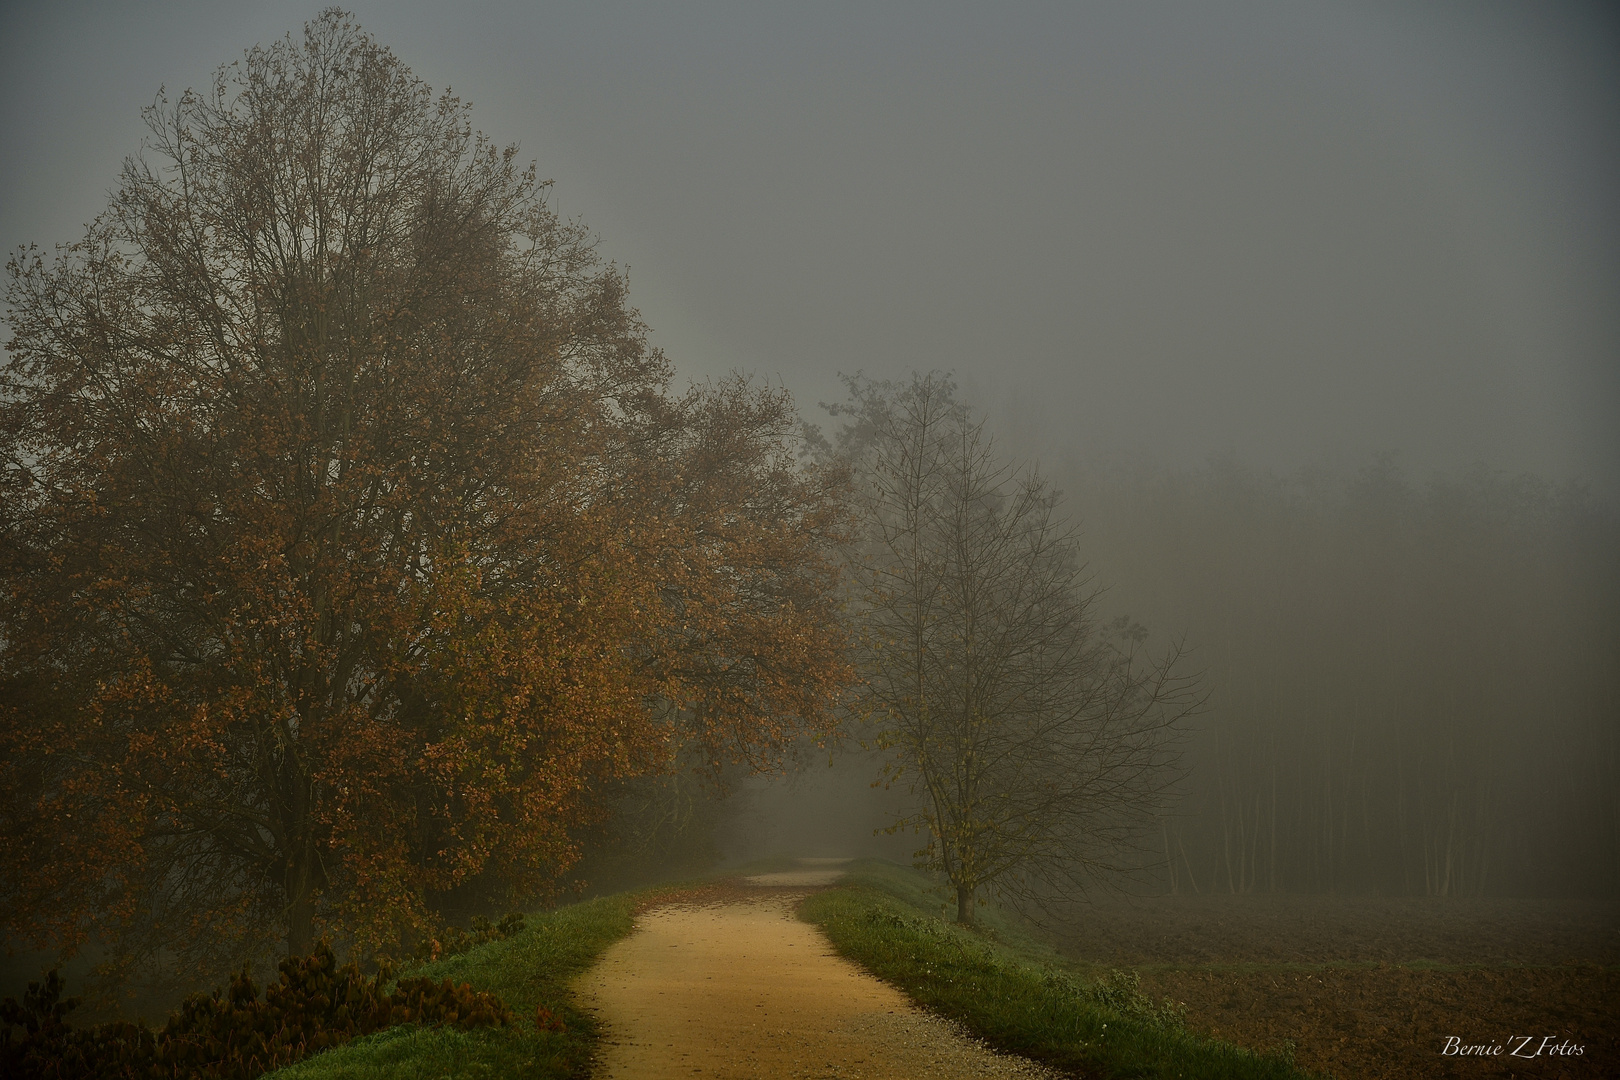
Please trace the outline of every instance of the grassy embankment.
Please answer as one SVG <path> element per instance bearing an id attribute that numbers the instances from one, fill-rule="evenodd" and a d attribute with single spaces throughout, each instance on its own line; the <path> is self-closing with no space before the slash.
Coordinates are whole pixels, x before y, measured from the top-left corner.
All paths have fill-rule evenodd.
<path id="1" fill-rule="evenodd" d="M 1148 1000 L 1137 990 L 1134 974 L 1100 971 L 1065 961 L 1024 934 L 994 909 L 985 909 L 981 931 L 967 930 L 941 919 L 942 895 L 928 878 L 892 864 L 865 860 L 837 887 L 810 896 L 801 907 L 801 917 L 821 927 L 842 954 L 902 990 L 925 1007 L 965 1024 L 993 1045 L 1090 1076 L 1279 1080 L 1305 1076 L 1282 1055 L 1262 1055 L 1186 1031 L 1174 1009 Z"/>
<path id="2" fill-rule="evenodd" d="M 550 1080 L 583 1075 L 597 1036 L 597 1024 L 574 1004 L 569 986 L 607 947 L 631 931 L 636 912 L 667 897 L 672 899 L 700 888 L 706 883 L 694 882 L 615 894 L 526 917 L 526 929 L 505 940 L 492 941 L 460 954 L 416 967 L 404 974 L 469 983 L 475 989 L 497 993 L 519 1019 L 510 1027 L 465 1031 L 443 1027 L 402 1026 L 368 1036 L 269 1074 L 264 1080 L 436 1080 L 440 1078 L 515 1077 Z M 535 1021 L 542 1008 L 563 1025 L 561 1030 L 541 1028 Z"/>
<path id="3" fill-rule="evenodd" d="M 994 909 L 986 909 L 980 933 L 955 927 L 939 918 L 940 897 L 927 877 L 895 865 L 872 861 L 860 863 L 842 885 L 810 896 L 801 915 L 824 929 L 841 952 L 935 1011 L 962 1021 L 996 1046 L 1094 1076 L 1292 1080 L 1304 1075 L 1280 1058 L 1263 1056 L 1183 1031 L 1174 1014 L 1143 999 L 1129 978 L 1086 970 L 1061 959 L 1023 934 Z M 524 932 L 412 970 L 408 974 L 467 983 L 500 995 L 520 1020 L 510 1027 L 469 1032 L 446 1028 L 399 1027 L 363 1038 L 271 1074 L 267 1080 L 425 1080 L 449 1077 L 525 1077 L 544 1080 L 582 1075 L 597 1035 L 597 1025 L 571 1000 L 570 985 L 608 946 L 631 931 L 637 910 L 696 891 L 706 883 L 694 882 L 620 893 L 529 917 Z M 541 1007 L 562 1021 L 563 1030 L 545 1030 L 534 1023 Z"/>

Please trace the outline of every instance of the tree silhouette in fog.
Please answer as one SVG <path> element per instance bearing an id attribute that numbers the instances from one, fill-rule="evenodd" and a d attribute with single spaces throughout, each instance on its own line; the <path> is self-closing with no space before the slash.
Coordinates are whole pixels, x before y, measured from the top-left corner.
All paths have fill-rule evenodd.
<path id="1" fill-rule="evenodd" d="M 1151 659 L 1144 648 L 1145 630 L 1126 619 L 1100 626 L 1093 614 L 1097 594 L 1084 579 L 1072 529 L 1058 513 L 1057 496 L 1036 474 L 1018 472 L 1000 459 L 984 428 L 955 397 L 950 381 L 928 374 L 897 384 L 854 379 L 838 446 L 856 472 L 857 541 L 850 554 L 859 667 L 882 746 L 892 751 L 889 780 L 908 779 L 919 799 L 916 813 L 900 823 L 926 832 L 925 862 L 947 876 L 956 891 L 958 921 L 973 922 L 976 895 L 985 886 L 1017 900 L 1047 902 L 1071 899 L 1091 881 L 1131 866 L 1130 855 L 1174 777 L 1177 726 L 1198 704 L 1196 680 L 1177 671 L 1178 649 Z"/>

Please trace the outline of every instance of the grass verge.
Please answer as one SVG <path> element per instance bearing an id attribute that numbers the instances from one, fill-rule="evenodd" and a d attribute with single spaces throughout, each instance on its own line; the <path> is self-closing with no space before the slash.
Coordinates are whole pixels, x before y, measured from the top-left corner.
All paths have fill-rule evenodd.
<path id="1" fill-rule="evenodd" d="M 927 878 L 893 864 L 872 861 L 859 863 L 841 886 L 811 895 L 801 907 L 801 917 L 823 929 L 840 953 L 899 988 L 925 1007 L 965 1024 L 995 1046 L 1090 1076 L 1173 1078 L 1192 1080 L 1296 1080 L 1305 1076 L 1284 1054 L 1260 1054 L 1186 1031 L 1174 1009 L 1148 1001 L 1137 989 L 1134 974 L 1115 972 L 1098 979 L 1085 979 L 990 908 L 985 915 L 988 932 L 964 929 L 939 918 L 940 901 Z"/>
<path id="2" fill-rule="evenodd" d="M 400 1026 L 356 1040 L 269 1074 L 264 1080 L 394 1080 L 472 1080 L 489 1077 L 555 1080 L 584 1074 L 598 1034 L 594 1019 L 574 1005 L 569 984 L 609 946 L 632 931 L 635 914 L 647 906 L 701 889 L 704 883 L 662 886 L 612 895 L 526 917 L 526 929 L 507 939 L 488 942 L 466 952 L 411 969 L 406 975 L 450 980 L 499 995 L 519 1019 L 509 1027 L 466 1031 L 442 1027 Z M 561 1031 L 536 1022 L 541 1008 L 561 1023 Z"/>

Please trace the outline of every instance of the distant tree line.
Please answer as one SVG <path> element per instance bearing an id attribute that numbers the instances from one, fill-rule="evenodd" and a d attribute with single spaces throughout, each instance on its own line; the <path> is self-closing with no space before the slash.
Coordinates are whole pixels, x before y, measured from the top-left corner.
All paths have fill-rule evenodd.
<path id="1" fill-rule="evenodd" d="M 1193 665 L 1208 676 L 1209 708 L 1196 727 L 1178 812 L 1161 821 L 1158 878 L 1163 887 L 1179 891 L 1373 891 L 1412 895 L 1531 894 L 1613 895 L 1620 890 L 1620 528 L 1613 511 L 1577 488 L 1478 468 L 1418 482 L 1385 457 L 1348 477 L 1304 474 L 1284 480 L 1219 460 L 1196 472 L 1073 468 L 1061 478 L 1082 518 L 1082 547 L 1093 569 L 1114 586 L 1106 602 L 1159 626 L 1185 629 Z"/>

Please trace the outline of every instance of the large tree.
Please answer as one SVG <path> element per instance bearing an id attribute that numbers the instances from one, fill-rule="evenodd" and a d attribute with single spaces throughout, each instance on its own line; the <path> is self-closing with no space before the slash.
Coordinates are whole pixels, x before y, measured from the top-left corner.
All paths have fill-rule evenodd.
<path id="1" fill-rule="evenodd" d="M 1019 473 L 1000 459 L 984 428 L 957 399 L 948 379 L 926 374 L 899 384 L 854 380 L 838 445 L 856 470 L 857 541 L 850 549 L 861 670 L 881 745 L 892 752 L 889 777 L 910 781 L 918 809 L 902 822 L 927 834 L 923 860 L 955 886 L 959 922 L 973 922 L 976 895 L 987 887 L 1013 899 L 1045 903 L 1073 898 L 1092 881 L 1129 866 L 1132 846 L 1173 776 L 1178 724 L 1198 703 L 1196 680 L 1178 671 L 1177 648 L 1151 659 L 1142 648 L 1145 632 L 1127 619 L 1100 626 L 1093 613 L 1098 593 L 1085 582 L 1071 526 L 1059 515 L 1057 497 L 1034 472 Z"/>
<path id="2" fill-rule="evenodd" d="M 625 276 L 600 260 L 581 226 L 558 218 L 533 170 L 471 130 L 465 105 L 433 94 L 388 51 L 332 10 L 291 39 L 251 51 L 205 91 L 153 106 L 149 141 L 84 239 L 49 258 L 29 249 L 9 263 L 10 355 L 0 376 L 4 612 L 0 612 L 0 902 L 13 933 L 65 947 L 97 936 L 126 961 L 160 950 L 197 961 L 308 947 L 323 932 L 373 951 L 418 947 L 432 936 L 438 899 L 468 889 L 521 894 L 548 887 L 576 858 L 575 830 L 599 811 L 591 793 L 603 781 L 665 768 L 679 757 L 766 766 L 799 734 L 826 729 L 845 670 L 825 543 L 840 521 L 833 474 L 799 467 L 789 449 L 791 402 L 738 381 L 672 395 L 669 370 L 626 298 Z"/>

